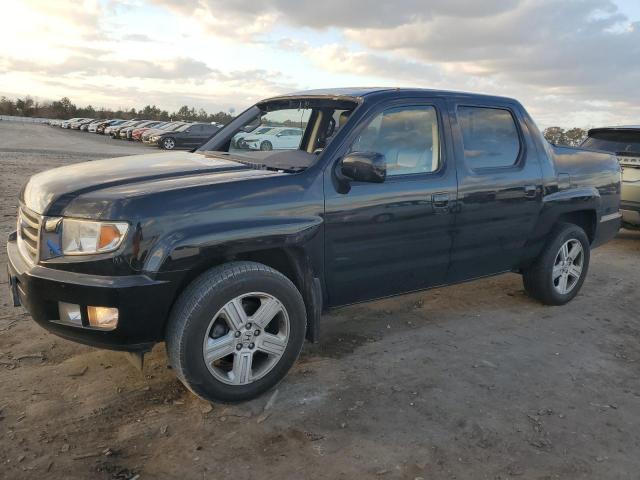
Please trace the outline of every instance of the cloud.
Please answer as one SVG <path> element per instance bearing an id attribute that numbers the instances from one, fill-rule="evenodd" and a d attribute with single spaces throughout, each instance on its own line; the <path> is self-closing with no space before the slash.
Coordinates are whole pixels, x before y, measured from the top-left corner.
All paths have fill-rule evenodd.
<path id="1" fill-rule="evenodd" d="M 141 42 L 145 43 L 154 41 L 153 40 L 153 39 L 147 35 L 145 34 L 141 34 L 136 33 L 132 34 L 127 34 L 123 36 L 123 40 L 128 41 Z"/>
<path id="2" fill-rule="evenodd" d="M 10 58 L 5 61 L 5 68 L 12 71 L 31 72 L 47 75 L 58 76 L 74 75 L 93 76 L 101 75 L 130 78 L 165 79 L 165 80 L 190 79 L 205 77 L 216 73 L 203 62 L 188 58 L 178 58 L 158 63 L 142 60 L 129 60 L 125 61 L 104 59 L 76 55 L 69 57 L 60 63 L 50 64 L 44 64 L 40 62 Z"/>
<path id="3" fill-rule="evenodd" d="M 488 93 L 511 93 L 518 97 L 539 98 L 558 96 L 575 102 L 573 111 L 588 111 L 594 99 L 629 116 L 640 100 L 640 22 L 631 22 L 611 0 L 519 0 L 470 2 L 466 0 L 401 0 L 386 2 L 327 0 L 312 3 L 295 0 L 239 0 L 232 2 L 220 0 L 153 0 L 157 4 L 166 6 L 201 23 L 215 36 L 220 32 L 215 28 L 223 24 L 232 27 L 225 35 L 234 35 L 233 25 L 246 25 L 240 29 L 244 41 L 259 41 L 283 26 L 304 27 L 319 31 L 335 31 L 344 38 L 344 42 L 313 47 L 293 37 L 274 41 L 273 45 L 287 52 L 300 52 L 326 72 L 348 73 L 366 78 L 388 78 L 403 83 L 444 86 L 452 89 L 459 85 L 484 88 Z"/>
<path id="4" fill-rule="evenodd" d="M 331 44 L 320 47 L 309 47 L 304 50 L 305 55 L 313 60 L 314 64 L 329 72 L 361 75 L 365 77 L 372 76 L 384 77 L 396 80 L 398 84 L 427 85 L 440 84 L 444 78 L 444 72 L 440 69 L 424 63 L 407 60 L 393 56 L 376 54 L 363 51 L 353 51 L 339 44 Z"/>
<path id="5" fill-rule="evenodd" d="M 349 28 L 370 28 L 402 25 L 440 15 L 452 15 L 477 18 L 496 14 L 511 8 L 517 4 L 519 0 L 485 0 L 481 2 L 470 2 L 466 0 L 397 0 L 393 2 L 372 2 L 368 0 L 324 0 L 320 2 L 302 2 L 298 0 L 237 0 L 230 2 L 223 0 L 152 0 L 154 4 L 167 7 L 181 14 L 218 22 L 244 21 L 256 26 L 260 23 L 258 19 L 268 19 L 272 21 L 262 23 L 265 29 L 270 28 L 276 21 L 287 22 L 292 25 L 321 29 L 330 27 Z"/>
<path id="6" fill-rule="evenodd" d="M 49 78 L 69 85 L 69 96 L 80 83 L 87 98 L 92 83 L 96 97 L 104 98 L 105 85 L 136 101 L 135 95 L 126 95 L 127 90 L 181 96 L 245 104 L 254 99 L 292 89 L 342 84 L 376 84 L 466 90 L 509 95 L 520 99 L 545 123 L 580 118 L 582 123 L 631 121 L 640 114 L 640 22 L 631 22 L 611 0 L 398 0 L 391 2 L 328 0 L 313 3 L 294 0 L 98 0 L 42 2 L 34 0 L 7 3 L 6 36 L 14 40 L 0 48 L 0 88 L 13 91 L 33 87 Z M 125 48 L 123 42 L 140 42 L 139 48 Z M 138 18 L 149 19 L 151 27 L 139 22 Z"/>

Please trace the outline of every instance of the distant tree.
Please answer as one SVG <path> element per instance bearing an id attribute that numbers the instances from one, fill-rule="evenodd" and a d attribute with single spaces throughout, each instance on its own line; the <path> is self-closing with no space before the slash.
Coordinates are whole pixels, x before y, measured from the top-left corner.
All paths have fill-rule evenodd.
<path id="1" fill-rule="evenodd" d="M 198 109 L 184 105 L 176 112 L 170 113 L 166 110 L 162 110 L 155 105 L 147 105 L 138 110 L 134 108 L 126 109 L 111 109 L 102 107 L 97 109 L 91 105 L 83 107 L 77 107 L 67 96 L 52 102 L 46 101 L 41 103 L 28 96 L 22 99 L 12 100 L 3 95 L 0 99 L 0 115 L 38 116 L 47 118 L 66 119 L 74 117 L 111 118 L 131 119 L 135 118 L 167 121 L 172 120 L 211 122 L 217 122 L 225 124 L 232 120 L 232 115 L 221 111 L 211 115 L 202 108 Z"/>
<path id="2" fill-rule="evenodd" d="M 551 143 L 556 145 L 571 146 L 578 146 L 587 137 L 587 130 L 577 127 L 566 130 L 560 127 L 548 127 L 543 132 L 543 136 Z"/>
<path id="3" fill-rule="evenodd" d="M 23 99 L 17 99 L 15 104 L 18 115 L 23 116 L 32 116 L 33 112 L 34 101 L 31 97 L 27 96 Z"/>
<path id="4" fill-rule="evenodd" d="M 586 137 L 588 132 L 584 129 L 578 127 L 574 127 L 564 132 L 564 144 L 571 146 L 579 146 Z"/>
<path id="5" fill-rule="evenodd" d="M 560 127 L 548 127 L 543 131 L 543 135 L 548 142 L 556 145 L 560 145 L 564 139 L 564 130 Z"/>
<path id="6" fill-rule="evenodd" d="M 0 114 L 5 115 L 15 115 L 16 113 L 16 108 L 15 103 L 11 100 L 4 96 L 3 95 L 0 99 Z"/>

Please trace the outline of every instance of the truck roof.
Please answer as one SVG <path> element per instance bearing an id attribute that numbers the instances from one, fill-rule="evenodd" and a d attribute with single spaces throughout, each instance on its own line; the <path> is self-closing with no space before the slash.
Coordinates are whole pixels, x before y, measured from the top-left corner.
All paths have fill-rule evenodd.
<path id="1" fill-rule="evenodd" d="M 434 96 L 438 97 L 445 96 L 453 96 L 471 98 L 493 99 L 503 101 L 514 101 L 514 99 L 506 97 L 475 93 L 432 89 L 420 88 L 372 87 L 348 87 L 346 88 L 314 89 L 289 93 L 280 95 L 264 100 L 265 101 L 290 98 L 303 97 L 327 97 L 350 98 L 363 98 L 368 96 L 388 93 L 389 95 L 397 93 L 414 94 L 417 96 Z"/>

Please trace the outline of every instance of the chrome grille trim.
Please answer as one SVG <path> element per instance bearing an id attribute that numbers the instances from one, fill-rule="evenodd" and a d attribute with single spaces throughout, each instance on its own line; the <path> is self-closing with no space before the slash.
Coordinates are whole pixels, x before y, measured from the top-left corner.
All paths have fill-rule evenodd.
<path id="1" fill-rule="evenodd" d="M 40 233 L 42 220 L 42 216 L 21 205 L 18 212 L 18 247 L 24 258 L 33 264 L 37 263 L 39 255 Z"/>

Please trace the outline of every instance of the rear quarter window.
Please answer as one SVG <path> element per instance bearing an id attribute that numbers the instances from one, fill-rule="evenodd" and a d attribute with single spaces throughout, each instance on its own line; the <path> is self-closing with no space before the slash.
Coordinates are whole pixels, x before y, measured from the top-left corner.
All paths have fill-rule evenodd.
<path id="1" fill-rule="evenodd" d="M 484 107 L 459 106 L 457 110 L 458 121 L 462 132 L 465 163 L 473 169 L 509 167 L 515 165 L 518 159 L 521 147 L 519 134 L 513 117 L 510 111 L 504 109 Z"/>

